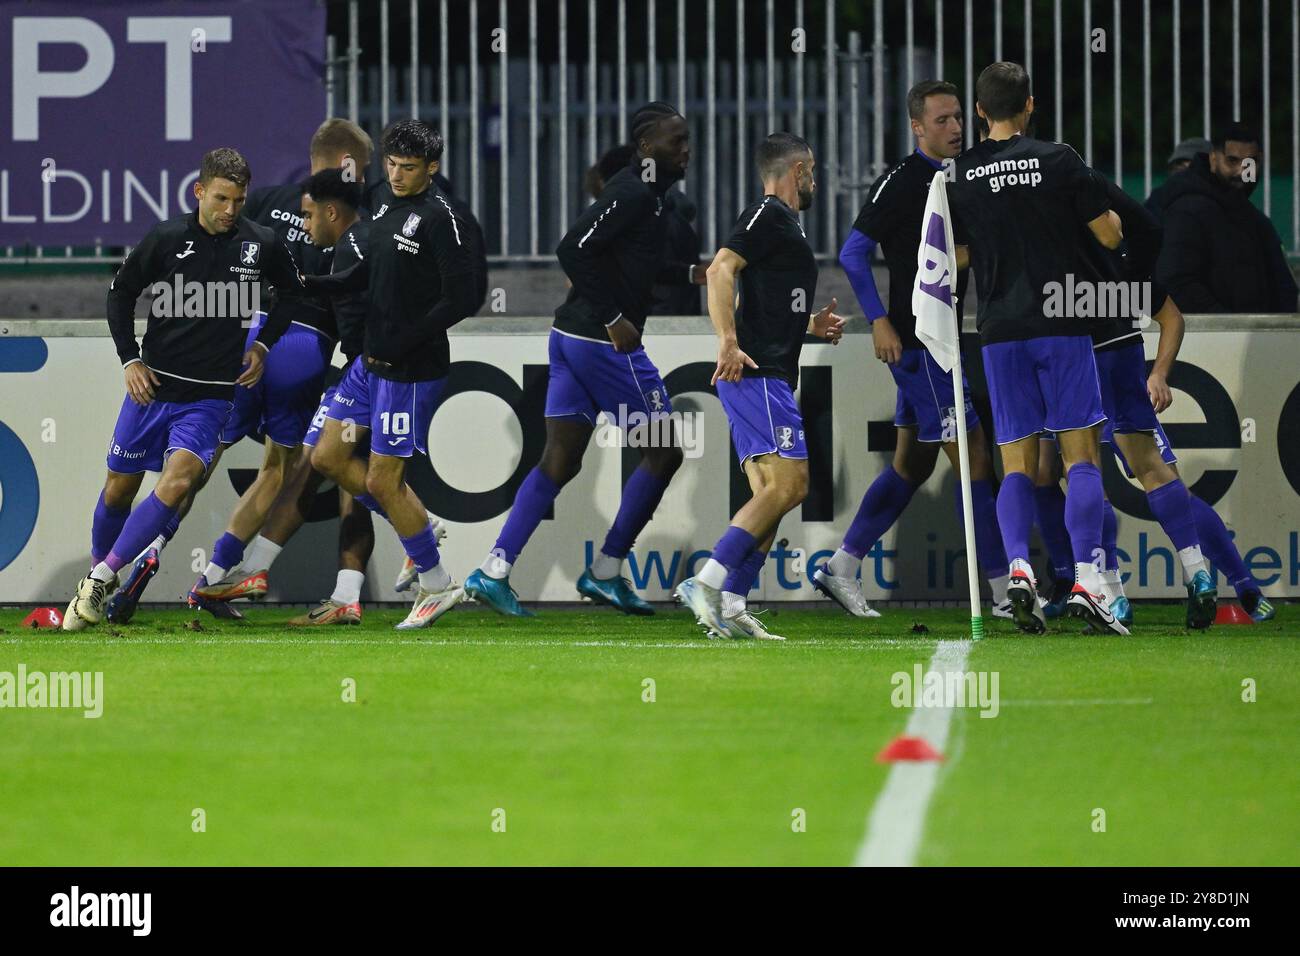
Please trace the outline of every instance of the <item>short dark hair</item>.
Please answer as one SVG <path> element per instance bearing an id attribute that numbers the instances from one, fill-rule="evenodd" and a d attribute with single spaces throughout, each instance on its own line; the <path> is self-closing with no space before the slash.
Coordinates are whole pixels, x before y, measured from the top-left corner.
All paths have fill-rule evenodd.
<path id="1" fill-rule="evenodd" d="M 368 167 L 373 150 L 372 140 L 362 128 L 352 121 L 341 118 L 329 118 L 322 123 L 313 135 L 310 143 L 309 154 L 311 158 L 328 157 L 332 158 L 339 154 L 346 154 L 353 157 L 360 168 Z"/>
<path id="2" fill-rule="evenodd" d="M 976 84 L 976 100 L 991 122 L 1009 119 L 1023 112 L 1030 96 L 1030 78 L 1023 66 L 1015 62 L 1001 61 L 987 66 L 981 73 Z"/>
<path id="3" fill-rule="evenodd" d="M 1228 141 L 1252 143 L 1262 148 L 1262 140 L 1254 127 L 1239 121 L 1235 121 L 1218 128 L 1215 132 L 1212 141 L 1213 150 L 1222 153 Z"/>
<path id="4" fill-rule="evenodd" d="M 444 150 L 444 142 L 441 133 L 432 125 L 420 120 L 412 119 L 395 121 L 385 129 L 381 138 L 381 155 L 386 156 L 419 157 L 428 162 L 440 160 Z"/>
<path id="5" fill-rule="evenodd" d="M 311 197 L 314 202 L 332 201 L 341 203 L 354 210 L 360 206 L 362 199 L 362 189 L 359 183 L 345 179 L 342 170 L 337 168 L 328 168 L 315 173 L 301 184 L 302 193 Z"/>
<path id="6" fill-rule="evenodd" d="M 653 101 L 646 104 L 635 111 L 631 118 L 629 126 L 632 146 L 639 143 L 642 137 L 649 134 L 654 127 L 664 120 L 674 117 L 681 117 L 681 113 L 669 103 L 662 101 Z"/>
<path id="7" fill-rule="evenodd" d="M 636 157 L 636 147 L 630 144 L 623 144 L 610 149 L 601 156 L 596 166 L 598 172 L 601 179 L 606 182 L 624 168 L 630 165 Z"/>
<path id="8" fill-rule="evenodd" d="M 762 181 L 778 178 L 784 174 L 792 163 L 805 155 L 811 156 L 812 151 L 808 142 L 803 138 L 789 132 L 777 132 L 769 135 L 758 146 L 755 155 L 755 161 Z"/>
<path id="9" fill-rule="evenodd" d="M 205 154 L 201 163 L 199 181 L 205 185 L 215 178 L 222 178 L 242 187 L 247 187 L 251 179 L 251 173 L 247 162 L 237 150 L 229 147 L 221 147 L 212 150 Z"/>
<path id="10" fill-rule="evenodd" d="M 958 88 L 951 82 L 939 80 L 926 80 L 918 83 L 911 88 L 907 95 L 907 106 L 910 119 L 915 120 L 921 120 L 924 116 L 926 98 L 935 95 L 951 95 L 958 98 Z"/>

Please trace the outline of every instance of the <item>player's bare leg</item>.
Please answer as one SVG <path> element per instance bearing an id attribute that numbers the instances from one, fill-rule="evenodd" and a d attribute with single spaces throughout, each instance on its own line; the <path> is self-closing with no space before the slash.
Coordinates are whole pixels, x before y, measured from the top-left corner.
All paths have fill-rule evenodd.
<path id="1" fill-rule="evenodd" d="M 268 437 L 265 441 L 264 458 L 254 482 L 244 491 L 237 503 L 225 532 L 214 544 L 210 562 L 191 593 L 206 601 L 227 601 L 243 598 L 255 599 L 264 595 L 268 587 L 266 567 L 251 567 L 248 574 L 241 573 L 245 544 L 252 540 L 264 523 L 292 467 L 303 457 L 301 444 L 291 448 L 275 443 Z"/>
<path id="2" fill-rule="evenodd" d="M 782 517 L 801 503 L 807 495 L 809 476 L 807 459 L 786 458 L 772 453 L 747 458 L 744 467 L 754 495 L 734 516 L 728 528 L 713 550 L 712 555 L 698 574 L 679 585 L 675 592 L 676 596 L 693 611 L 710 634 L 726 637 L 747 636 L 741 629 L 732 627 L 725 618 L 721 605 L 721 591 L 730 573 L 743 566 L 763 542 L 773 535 Z"/>
<path id="3" fill-rule="evenodd" d="M 335 624 L 360 624 L 362 617 L 359 593 L 364 583 L 365 570 L 372 554 L 375 540 L 371 512 L 343 489 L 339 489 L 339 542 L 338 569 L 335 588 L 331 595 L 306 614 L 291 619 L 288 623 L 292 626 L 309 626 Z"/>
<path id="4" fill-rule="evenodd" d="M 204 463 L 197 455 L 179 448 L 167 457 L 158 481 L 150 495 L 125 518 L 108 552 L 100 556 L 88 576 L 78 583 L 75 594 L 65 613 L 64 630 L 78 630 L 101 621 L 106 598 L 117 587 L 119 570 L 131 560 L 175 513 L 176 509 L 204 471 Z M 105 503 L 115 508 L 129 507 L 139 489 L 143 475 L 125 475 L 109 472 L 105 484 Z M 92 539 L 105 539 L 106 535 L 92 533 Z"/>

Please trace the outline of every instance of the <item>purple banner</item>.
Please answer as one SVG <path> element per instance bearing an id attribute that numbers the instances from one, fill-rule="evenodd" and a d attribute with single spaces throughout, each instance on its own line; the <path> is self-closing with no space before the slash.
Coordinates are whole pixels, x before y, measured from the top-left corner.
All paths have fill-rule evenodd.
<path id="1" fill-rule="evenodd" d="M 136 243 L 158 221 L 194 209 L 193 187 L 203 153 L 218 146 L 234 146 L 249 160 L 254 188 L 292 181 L 308 172 L 308 142 L 324 113 L 325 10 L 316 0 L 146 0 L 81 2 L 0 0 L 0 245 L 127 245 Z"/>

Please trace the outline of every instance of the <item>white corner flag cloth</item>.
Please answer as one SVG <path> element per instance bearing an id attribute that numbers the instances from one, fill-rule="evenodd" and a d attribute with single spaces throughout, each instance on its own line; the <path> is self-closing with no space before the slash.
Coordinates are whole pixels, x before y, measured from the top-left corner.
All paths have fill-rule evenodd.
<path id="1" fill-rule="evenodd" d="M 944 371 L 950 372 L 959 359 L 958 329 L 954 305 L 957 274 L 951 215 L 946 194 L 944 170 L 936 171 L 930 187 L 923 217 L 922 238 L 918 248 L 918 269 L 912 293 L 912 308 L 916 319 L 915 334 Z"/>

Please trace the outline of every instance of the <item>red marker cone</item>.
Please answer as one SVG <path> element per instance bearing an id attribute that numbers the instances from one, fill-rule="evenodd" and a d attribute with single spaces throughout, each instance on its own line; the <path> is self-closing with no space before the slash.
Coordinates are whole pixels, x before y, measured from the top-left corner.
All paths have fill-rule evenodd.
<path id="1" fill-rule="evenodd" d="M 24 618 L 21 626 L 29 628 L 62 628 L 62 614 L 57 608 L 49 607 L 35 609 Z"/>
<path id="2" fill-rule="evenodd" d="M 882 763 L 890 763 L 898 761 L 941 761 L 945 758 L 931 746 L 924 738 L 901 735 L 888 744 L 876 757 L 876 761 Z"/>
<path id="3" fill-rule="evenodd" d="M 1225 603 L 1218 606 L 1214 624 L 1223 625 L 1241 624 L 1250 625 L 1255 623 L 1248 613 L 1238 603 Z"/>

